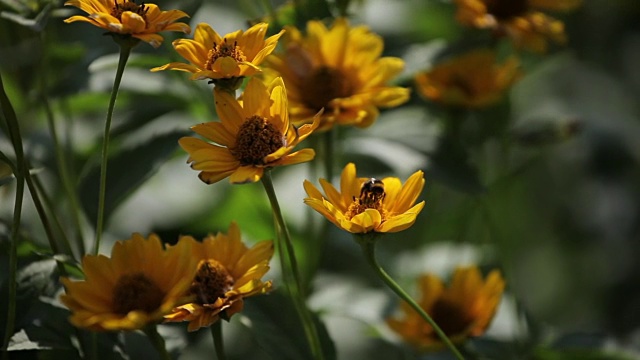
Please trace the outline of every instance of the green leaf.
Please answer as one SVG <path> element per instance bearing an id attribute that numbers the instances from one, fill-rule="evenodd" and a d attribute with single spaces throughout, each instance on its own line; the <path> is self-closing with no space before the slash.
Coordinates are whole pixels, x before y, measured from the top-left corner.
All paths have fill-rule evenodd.
<path id="1" fill-rule="evenodd" d="M 574 349 L 558 350 L 543 348 L 539 348 L 535 353 L 534 360 L 632 360 L 632 357 L 622 354 L 607 352 L 597 349 Z"/>
<path id="2" fill-rule="evenodd" d="M 177 140 L 187 133 L 182 131 L 175 131 L 149 138 L 144 144 L 121 152 L 110 158 L 108 162 L 105 207 L 105 219 L 107 219 L 122 201 L 133 192 L 158 170 L 161 165 L 173 154 L 178 145 Z M 79 190 L 83 208 L 93 223 L 97 216 L 99 184 L 100 180 L 100 165 L 96 163 L 81 181 Z"/>
<path id="3" fill-rule="evenodd" d="M 313 358 L 300 321 L 295 308 L 288 297 L 279 290 L 264 296 L 255 297 L 247 300 L 242 314 L 246 317 L 241 321 L 249 327 L 260 347 L 275 359 L 282 360 L 290 360 L 309 359 Z M 314 321 L 318 330 L 321 343 L 326 360 L 333 360 L 337 359 L 334 345 L 323 323 L 316 314 L 313 314 Z"/>

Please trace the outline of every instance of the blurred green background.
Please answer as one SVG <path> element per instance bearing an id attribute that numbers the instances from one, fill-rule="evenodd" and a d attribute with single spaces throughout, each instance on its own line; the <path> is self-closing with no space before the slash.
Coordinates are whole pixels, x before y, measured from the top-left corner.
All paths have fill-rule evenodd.
<path id="1" fill-rule="evenodd" d="M 640 2 L 636 0 L 586 0 L 578 11 L 554 15 L 565 22 L 569 43 L 543 56 L 523 55 L 524 76 L 498 106 L 466 115 L 464 143 L 451 146 L 444 131 L 446 112 L 420 98 L 414 89 L 410 103 L 384 112 L 369 129 L 340 128 L 338 168 L 355 161 L 359 175 L 370 177 L 399 176 L 403 181 L 417 169 L 425 170 L 427 184 L 422 197 L 427 204 L 412 229 L 385 236 L 379 243 L 380 262 L 410 290 L 418 274 L 430 270 L 446 277 L 456 265 L 479 264 L 485 269 L 500 268 L 508 283 L 502 304 L 487 335 L 473 344 L 489 359 L 545 359 L 640 358 L 640 111 Z M 149 68 L 181 60 L 170 45 L 176 34 L 164 32 L 165 42 L 158 50 L 140 43 L 126 69 L 114 117 L 108 187 L 108 220 L 102 253 L 109 253 L 113 241 L 128 238 L 132 232 L 156 232 L 167 242 L 175 241 L 179 234 L 203 235 L 227 229 L 229 221 L 237 220 L 248 242 L 275 237 L 268 203 L 259 184 L 232 186 L 225 181 L 209 186 L 199 181 L 176 142 L 192 125 L 216 119 L 210 84 L 189 81 L 187 74 L 175 72 L 150 73 Z M 67 158 L 74 189 L 83 210 L 83 232 L 67 234 L 74 239 L 83 238 L 90 249 L 97 200 L 99 153 L 105 112 L 117 62 L 117 45 L 97 28 L 81 23 L 65 24 L 61 21 L 77 11 L 54 1 L 4 0 L 0 2 L 0 73 L 21 125 L 26 152 L 65 229 L 74 228 L 73 217 L 58 169 L 48 119 L 55 119 L 58 134 Z M 276 189 L 294 237 L 303 268 L 320 258 L 320 268 L 312 284 L 311 307 L 320 313 L 340 359 L 448 359 L 446 354 L 416 355 L 384 325 L 384 318 L 394 312 L 398 302 L 367 267 L 357 245 L 348 235 L 331 226 L 327 246 L 322 253 L 312 253 L 307 224 L 319 227 L 324 218 L 303 206 L 303 178 L 318 183 L 309 163 L 275 170 Z M 352 23 L 363 23 L 385 38 L 385 55 L 403 57 L 407 67 L 399 83 L 411 87 L 414 72 L 430 67 L 442 53 L 480 44 L 483 38 L 461 28 L 454 20 L 455 6 L 447 0 L 362 0 L 351 4 Z M 68 314 L 56 302 L 55 277 L 31 278 L 53 271 L 43 230 L 30 199 L 24 209 L 20 271 L 31 282 L 22 288 L 21 322 L 54 350 L 38 348 L 11 353 L 18 358 L 77 357 L 65 349 L 70 331 L 64 320 Z M 278 294 L 247 300 L 246 310 L 224 325 L 229 359 L 304 359 L 303 341 L 286 320 L 292 313 Z M 180 9 L 192 15 L 189 24 L 208 22 L 221 34 L 247 28 L 247 23 L 266 16 L 265 1 L 186 1 L 158 1 L 161 9 Z M 184 327 L 171 325 L 160 330 L 184 360 L 213 357 L 209 332 L 185 333 Z M 1 281 L 6 292 L 7 253 L 15 187 L 11 181 L 3 181 L 0 190 Z M 129 353 L 131 359 L 156 356 L 141 335 L 132 334 L 104 339 L 104 347 Z M 0 151 L 13 154 L 5 132 L 0 133 Z M 279 280 L 278 261 L 272 261 L 272 270 L 265 278 Z M 309 15 L 322 17 L 327 15 L 319 5 Z M 104 358 L 126 358 L 116 351 Z M 55 319 L 59 328 L 43 326 Z"/>

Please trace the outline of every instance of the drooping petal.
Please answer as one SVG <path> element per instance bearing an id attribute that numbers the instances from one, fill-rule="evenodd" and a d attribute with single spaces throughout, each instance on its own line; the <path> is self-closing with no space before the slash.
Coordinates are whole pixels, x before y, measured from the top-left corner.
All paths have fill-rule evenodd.
<path id="1" fill-rule="evenodd" d="M 264 169 L 259 167 L 249 166 L 241 166 L 235 170 L 233 174 L 231 174 L 230 178 L 230 182 L 234 184 L 238 184 L 251 183 L 259 181 L 263 175 Z"/>

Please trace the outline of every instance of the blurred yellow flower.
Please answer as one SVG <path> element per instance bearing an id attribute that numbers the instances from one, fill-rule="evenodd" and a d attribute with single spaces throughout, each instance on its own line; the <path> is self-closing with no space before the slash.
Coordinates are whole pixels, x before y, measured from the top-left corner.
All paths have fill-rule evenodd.
<path id="1" fill-rule="evenodd" d="M 456 19 L 463 25 L 483 29 L 490 29 L 499 35 L 507 35 L 517 47 L 540 53 L 546 52 L 548 48 L 548 39 L 560 45 L 566 42 L 566 37 L 563 23 L 538 10 L 555 11 L 569 11 L 581 5 L 582 0 L 455 0 L 457 7 Z"/>
<path id="2" fill-rule="evenodd" d="M 187 24 L 175 21 L 188 15 L 180 10 L 160 11 L 157 5 L 143 2 L 139 5 L 132 0 L 70 0 L 64 4 L 74 6 L 86 12 L 89 16 L 72 16 L 64 20 L 67 23 L 81 21 L 90 23 L 111 33 L 130 36 L 146 42 L 156 48 L 160 46 L 164 38 L 156 33 L 163 31 L 180 31 L 188 34 L 191 30 Z"/>
<path id="3" fill-rule="evenodd" d="M 230 175 L 230 182 L 236 184 L 260 181 L 265 170 L 272 167 L 295 164 L 312 160 L 315 155 L 314 149 L 304 149 L 291 153 L 294 147 L 312 133 L 319 123 L 317 116 L 313 124 L 307 124 L 298 128 L 290 123 L 287 107 L 287 94 L 281 78 L 276 78 L 267 86 L 257 79 L 252 78 L 245 89 L 241 102 L 228 92 L 215 90 L 216 109 L 221 121 L 204 123 L 192 127 L 193 131 L 214 143 L 210 143 L 194 137 L 184 137 L 179 140 L 180 146 L 191 155 L 188 160 L 194 170 L 200 171 L 199 178 L 207 184 L 212 184 Z"/>
<path id="4" fill-rule="evenodd" d="M 112 250 L 111 258 L 101 255 L 86 255 L 81 263 L 85 276 L 84 281 L 73 281 L 68 278 L 61 279 L 66 291 L 61 297 L 62 303 L 68 307 L 72 313 L 70 320 L 74 326 L 96 331 L 137 330 L 150 323 L 161 321 L 164 315 L 170 313 L 174 307 L 186 303 L 189 299 L 184 296 L 190 285 L 196 269 L 197 263 L 191 255 L 191 250 L 187 242 L 165 250 L 159 238 L 152 234 L 146 239 L 139 234 L 133 234 L 129 240 L 116 242 Z"/>
<path id="5" fill-rule="evenodd" d="M 507 89 L 511 86 L 520 78 L 519 62 L 514 56 L 501 63 L 497 63 L 495 52 L 487 49 L 479 49 L 437 65 L 429 71 L 418 73 L 415 78 L 418 91 L 421 95 L 430 100 L 447 105 L 460 106 L 470 108 L 480 108 L 492 105 L 500 101 Z"/>
<path id="6" fill-rule="evenodd" d="M 232 223 L 229 228 L 228 235 L 220 233 L 214 236 L 210 235 L 201 242 L 197 242 L 190 236 L 182 237 L 178 243 L 188 242 L 192 250 L 192 257 L 199 262 L 198 269 L 188 293 L 196 300 L 190 303 L 176 307 L 171 314 L 165 316 L 165 321 L 170 322 L 189 321 L 188 330 L 193 331 L 210 325 L 220 319 L 228 319 L 234 314 L 242 310 L 244 298 L 251 296 L 265 293 L 270 290 L 272 285 L 271 281 L 262 282 L 261 278 L 269 269 L 269 261 L 273 255 L 274 249 L 272 241 L 263 241 L 258 243 L 250 249 L 242 243 L 238 224 Z"/>
<path id="7" fill-rule="evenodd" d="M 461 342 L 467 338 L 482 335 L 489 325 L 496 311 L 501 299 L 505 284 L 500 272 L 496 270 L 491 271 L 484 280 L 477 266 L 456 269 L 449 287 L 445 287 L 441 279 L 431 274 L 424 274 L 419 280 L 419 291 L 421 295 L 419 304 L 433 319 L 447 336 L 454 342 Z M 401 319 L 393 318 L 387 319 L 387 324 L 407 342 L 421 350 L 440 349 L 443 345 L 438 336 L 430 325 L 426 323 L 418 313 L 406 303 L 402 301 L 400 309 L 405 317 Z"/>
<path id="8" fill-rule="evenodd" d="M 346 19 L 338 18 L 328 30 L 321 21 L 308 21 L 305 38 L 297 28 L 287 27 L 287 33 L 283 39 L 285 45 L 283 54 L 273 55 L 267 59 L 265 65 L 282 77 L 289 93 L 291 117 L 295 124 L 304 123 L 324 108 L 320 129 L 330 129 L 334 124 L 343 125 L 352 125 L 363 128 L 372 125 L 379 113 L 378 107 L 395 107 L 407 101 L 409 97 L 409 90 L 405 88 L 388 86 L 388 83 L 402 71 L 404 63 L 401 59 L 393 57 L 380 57 L 383 50 L 383 41 L 381 37 L 373 33 L 365 26 L 350 27 Z"/>
<path id="9" fill-rule="evenodd" d="M 284 31 L 281 31 L 265 40 L 268 24 L 260 23 L 253 26 L 245 32 L 241 30 L 221 36 L 206 23 L 201 23 L 196 26 L 193 39 L 177 39 L 172 44 L 176 51 L 184 58 L 189 61 L 189 64 L 179 62 L 175 62 L 151 69 L 151 71 L 172 70 L 183 71 L 193 73 L 191 80 L 208 79 L 216 80 L 249 76 L 261 71 L 258 66 L 275 48 L 279 39 Z"/>
<path id="10" fill-rule="evenodd" d="M 399 178 L 388 177 L 381 180 L 370 178 L 357 178 L 356 173 L 356 166 L 350 162 L 342 171 L 340 185 L 340 193 L 334 186 L 324 179 L 319 179 L 326 196 L 322 194 L 317 188 L 308 181 L 304 180 L 304 189 L 309 197 L 304 199 L 305 203 L 324 216 L 338 227 L 352 233 L 367 233 L 372 231 L 382 233 L 401 231 L 411 226 L 424 206 L 424 201 L 414 205 L 424 186 L 423 171 L 418 171 L 411 175 L 403 186 Z"/>

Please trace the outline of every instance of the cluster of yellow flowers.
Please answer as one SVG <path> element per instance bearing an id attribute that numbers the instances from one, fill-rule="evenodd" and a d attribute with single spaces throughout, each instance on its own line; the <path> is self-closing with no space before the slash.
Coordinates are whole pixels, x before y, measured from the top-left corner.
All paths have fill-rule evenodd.
<path id="1" fill-rule="evenodd" d="M 234 184 L 258 182 L 273 168 L 310 161 L 316 156 L 313 148 L 296 150 L 297 145 L 317 131 L 331 131 L 334 126 L 368 127 L 378 118 L 380 108 L 394 107 L 409 101 L 409 89 L 388 84 L 403 70 L 404 62 L 397 57 L 382 57 L 383 39 L 364 26 L 351 26 L 346 18 L 338 18 L 328 27 L 321 21 L 308 21 L 305 32 L 290 26 L 267 38 L 268 25 L 264 23 L 221 36 L 208 23 L 197 24 L 193 39 L 174 40 L 173 47 L 189 63 L 175 62 L 157 67 L 151 71 L 176 70 L 191 73 L 191 80 L 206 79 L 215 85 L 213 95 L 219 120 L 191 127 L 200 137 L 183 137 L 178 143 L 189 155 L 188 161 L 204 183 L 212 184 L 227 178 Z M 156 321 L 189 321 L 189 331 L 204 327 L 241 311 L 244 298 L 271 290 L 272 282 L 260 280 L 267 273 L 274 250 L 272 241 L 263 241 L 250 248 L 242 243 L 238 226 L 232 223 L 227 234 L 210 235 L 200 242 L 183 235 L 174 246 L 164 247 L 158 236 L 133 234 L 132 238 L 115 244 L 110 258 L 102 255 L 84 257 L 82 267 L 86 278 L 82 281 L 63 280 L 66 292 L 61 301 L 73 311 L 72 324 L 94 330 L 134 330 Z M 425 203 L 417 202 L 425 183 L 423 171 L 414 172 L 404 183 L 397 177 L 379 179 L 358 177 L 355 164 L 347 164 L 342 172 L 339 191 L 328 180 L 319 180 L 323 193 L 307 180 L 303 185 L 308 197 L 303 201 L 342 230 L 356 234 L 401 232 L 414 224 Z M 501 275 L 494 270 L 484 279 L 477 267 L 456 269 L 450 288 L 432 274 L 419 278 L 420 305 L 454 342 L 483 334 L 498 306 L 505 285 Z M 450 105 L 474 108 L 492 105 L 521 76 L 515 56 L 499 64 L 493 50 L 480 49 L 443 63 L 415 77 L 419 93 L 428 99 Z M 510 37 L 517 48 L 546 52 L 548 39 L 559 44 L 565 40 L 562 24 L 535 9 L 568 10 L 578 5 L 579 0 L 456 0 L 458 22 L 464 25 L 493 31 L 497 35 Z M 65 22 L 84 21 L 104 29 L 117 38 L 142 40 L 157 48 L 163 40 L 158 31 L 190 31 L 189 25 L 175 21 L 188 15 L 178 10 L 160 11 L 155 4 L 137 4 L 131 0 L 72 0 L 66 3 L 84 10 L 89 16 L 72 16 Z M 424 349 L 440 344 L 433 327 L 423 321 L 415 310 L 403 303 L 404 319 L 390 318 L 387 324 L 411 344 Z M 282 38 L 282 52 L 276 52 L 276 46 Z M 246 82 L 240 98 L 235 93 Z"/>

